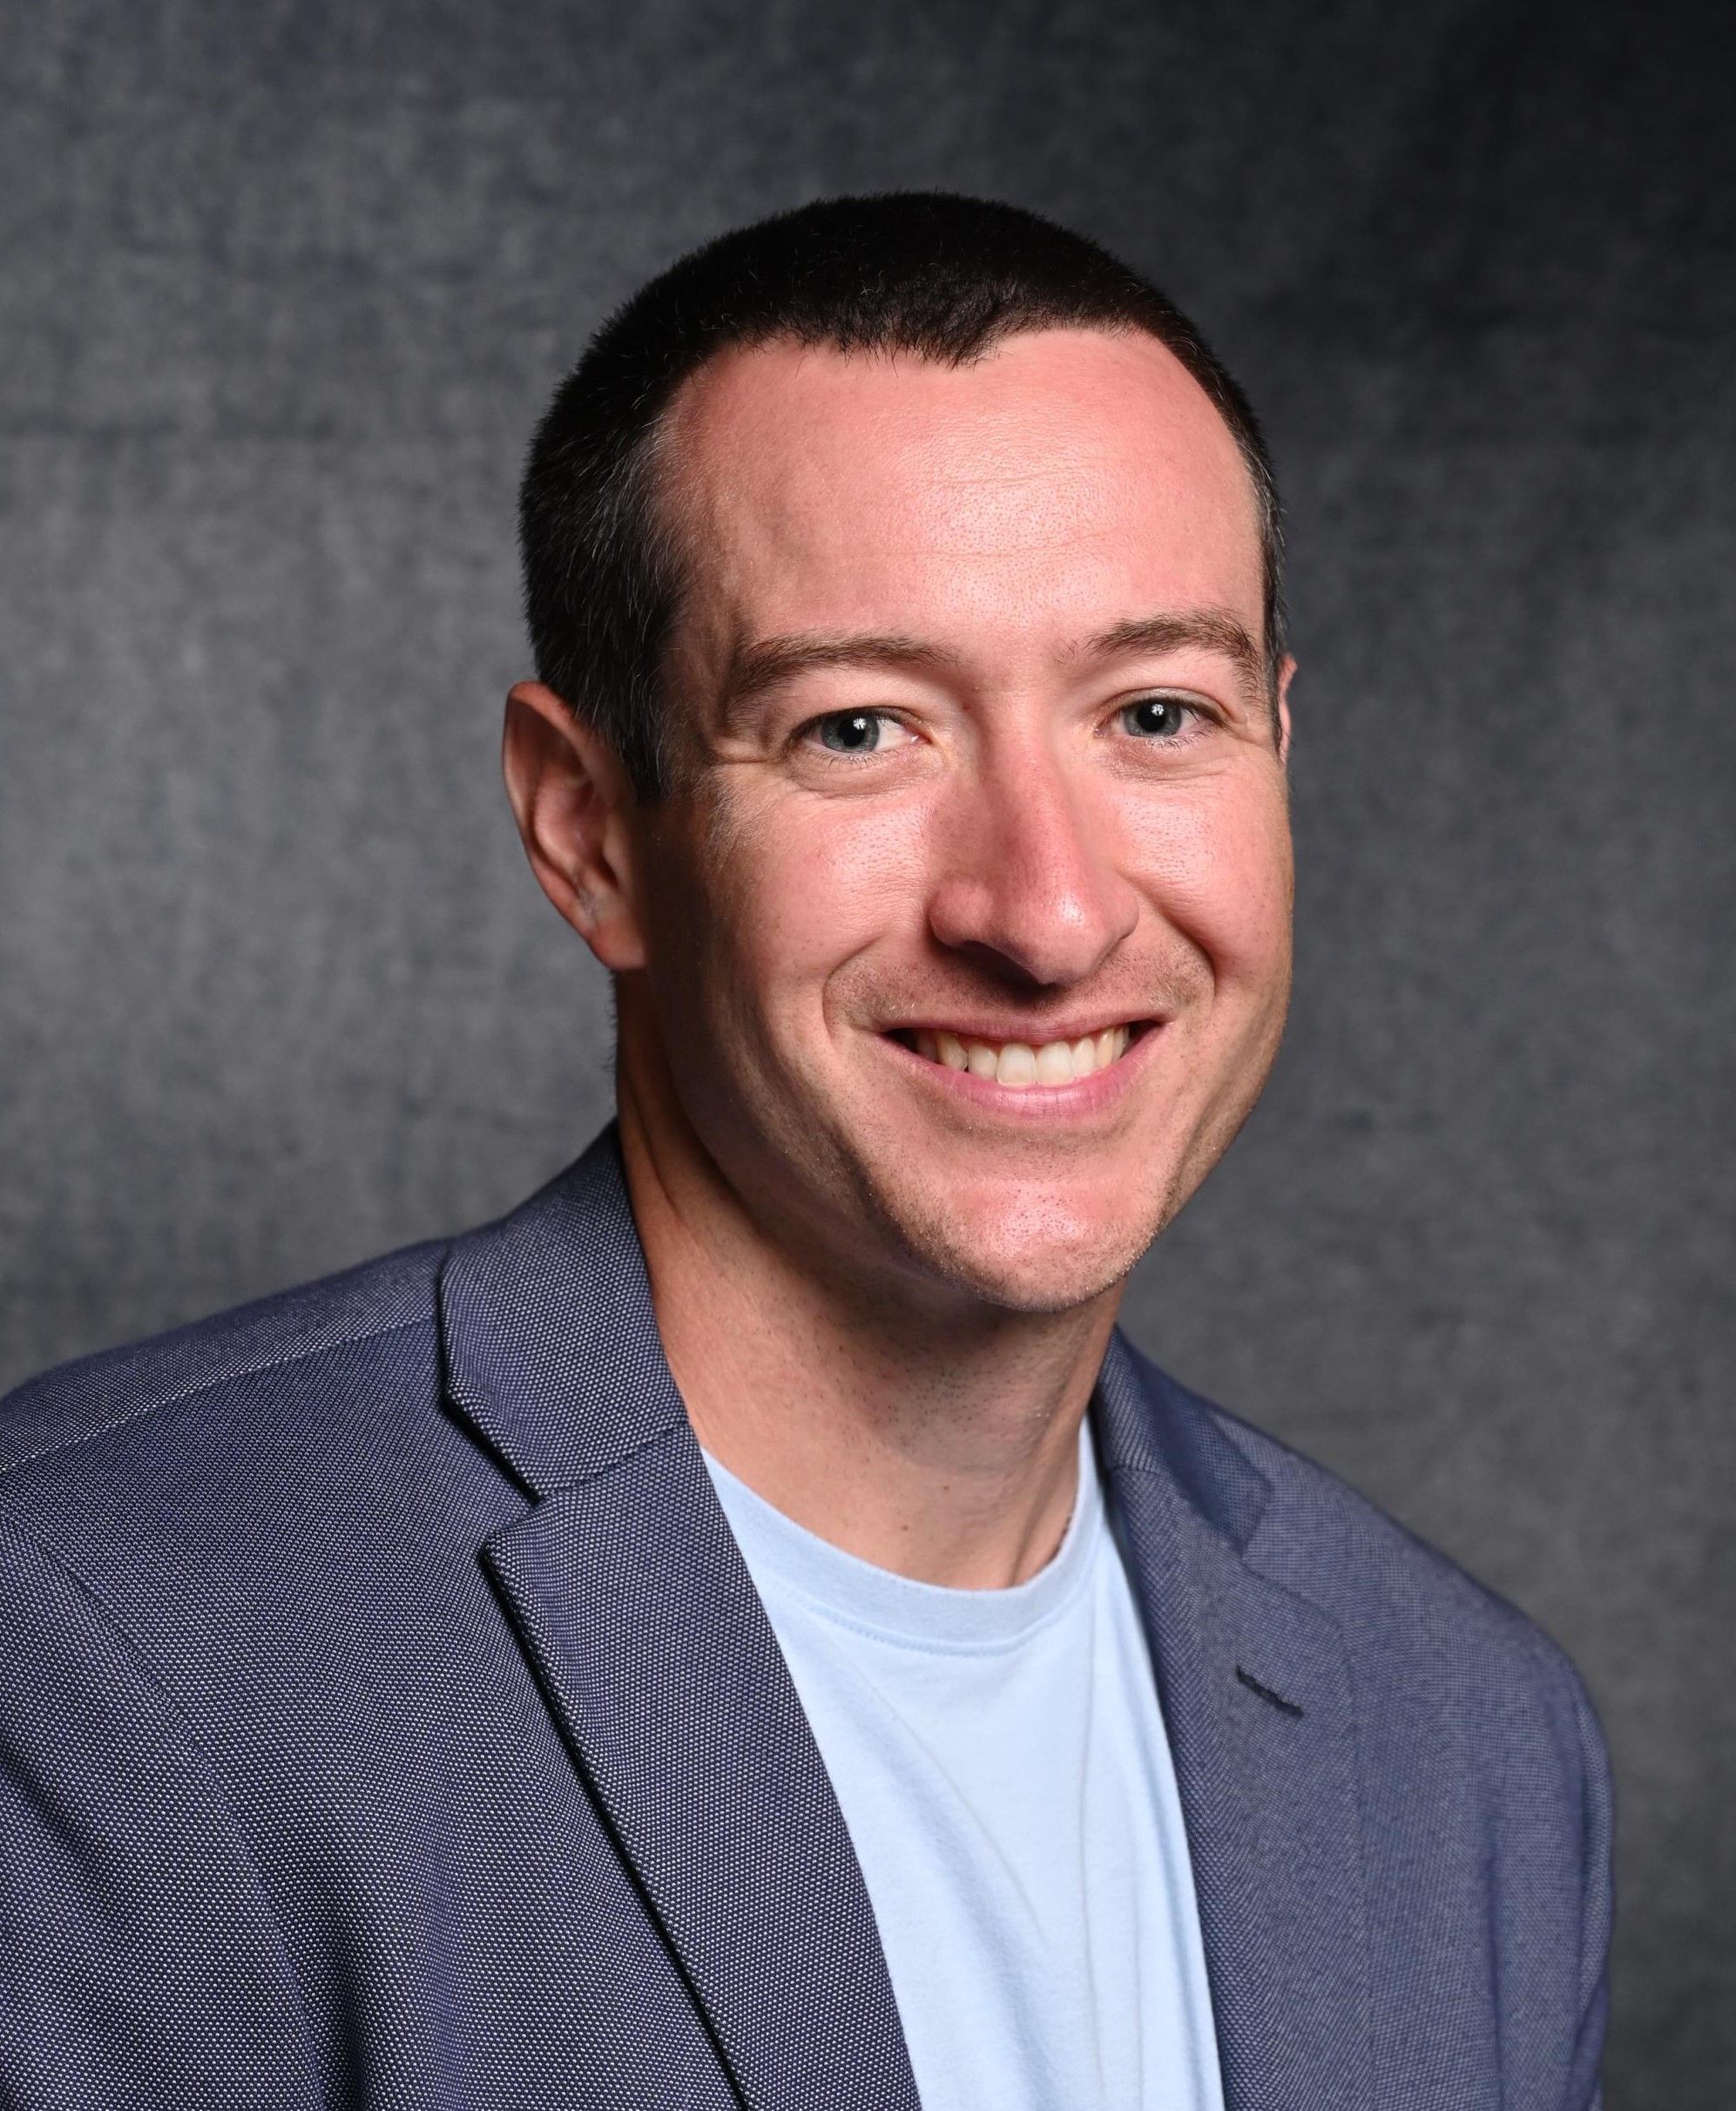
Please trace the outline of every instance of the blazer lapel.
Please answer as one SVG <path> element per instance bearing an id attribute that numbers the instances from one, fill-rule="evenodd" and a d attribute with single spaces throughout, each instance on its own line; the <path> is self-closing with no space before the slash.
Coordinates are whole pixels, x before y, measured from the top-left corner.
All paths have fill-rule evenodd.
<path id="1" fill-rule="evenodd" d="M 774 1637 L 728 1527 L 662 1354 L 611 1131 L 570 1173 L 503 1223 L 460 1244 L 442 1278 L 442 1319 L 453 1404 L 538 1500 L 524 1516 L 492 1535 L 482 1553 L 549 1702 L 709 2022 L 726 2063 L 750 2111 L 921 2111 L 873 1911 L 842 1816 Z"/>
<path id="2" fill-rule="evenodd" d="M 1104 1368 L 1096 1404 L 1098 1441 L 1114 1518 L 1150 1635 L 1187 1833 L 1228 2111 L 1368 2111 L 1371 2102 L 1371 2015 L 1353 1701 L 1342 1641 L 1330 1618 L 1258 1571 L 1259 1529 L 1270 1487 L 1219 1426 L 1208 1408 L 1137 1358 L 1118 1336 Z"/>

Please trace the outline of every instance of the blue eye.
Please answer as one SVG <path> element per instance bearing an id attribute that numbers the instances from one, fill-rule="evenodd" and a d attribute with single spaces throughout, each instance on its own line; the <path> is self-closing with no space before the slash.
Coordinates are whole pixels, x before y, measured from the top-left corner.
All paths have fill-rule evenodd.
<path id="1" fill-rule="evenodd" d="M 1119 715 L 1124 730 L 1136 737 L 1147 740 L 1165 740 L 1172 739 L 1185 728 L 1188 714 L 1187 707 L 1176 699 L 1161 696 L 1145 697 L 1122 709 Z"/>
<path id="2" fill-rule="evenodd" d="M 814 721 L 814 728 L 821 745 L 834 752 L 853 754 L 870 754 L 880 748 L 887 714 L 873 711 L 834 713 Z"/>

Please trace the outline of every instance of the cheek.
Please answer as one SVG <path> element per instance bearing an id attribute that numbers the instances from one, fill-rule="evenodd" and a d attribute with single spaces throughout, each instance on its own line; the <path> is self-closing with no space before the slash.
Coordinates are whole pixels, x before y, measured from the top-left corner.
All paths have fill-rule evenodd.
<path id="1" fill-rule="evenodd" d="M 920 926 L 926 829 L 917 807 L 865 799 L 854 806 L 844 801 L 767 814 L 746 830 L 728 889 L 739 948 L 759 961 L 765 977 L 806 984 L 825 978 L 889 937 Z"/>
<path id="2" fill-rule="evenodd" d="M 1137 809 L 1130 823 L 1131 869 L 1162 917 L 1209 960 L 1216 983 L 1275 984 L 1287 975 L 1293 895 L 1293 861 L 1288 816 L 1280 779 L 1264 773 L 1257 781 L 1172 788 L 1162 800 Z"/>
<path id="3" fill-rule="evenodd" d="M 708 852 L 684 883 L 692 902 L 705 903 L 703 933 L 690 912 L 686 971 L 712 985 L 713 1000 L 741 1020 L 772 1021 L 789 1014 L 811 1019 L 834 978 L 889 940 L 922 927 L 925 825 L 917 804 L 880 801 L 797 802 L 775 799 L 719 818 Z"/>

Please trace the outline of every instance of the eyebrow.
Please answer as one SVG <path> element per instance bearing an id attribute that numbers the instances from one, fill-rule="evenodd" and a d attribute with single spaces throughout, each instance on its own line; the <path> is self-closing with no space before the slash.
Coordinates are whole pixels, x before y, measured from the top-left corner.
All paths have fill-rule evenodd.
<path id="1" fill-rule="evenodd" d="M 754 699 L 805 673 L 819 668 L 856 667 L 928 673 L 956 673 L 958 662 L 941 648 L 910 637 L 895 634 L 863 633 L 834 637 L 808 634 L 778 636 L 740 646 L 733 656 L 721 687 L 720 706 L 726 719 Z"/>
<path id="2" fill-rule="evenodd" d="M 1252 685 L 1263 688 L 1267 672 L 1265 653 L 1240 619 L 1223 610 L 1206 609 L 1182 613 L 1162 613 L 1119 624 L 1087 643 L 1076 656 L 1090 660 L 1141 652 L 1156 654 L 1189 648 L 1210 651 L 1231 661 Z"/>
<path id="3" fill-rule="evenodd" d="M 945 649 L 915 638 L 895 633 L 867 633 L 831 636 L 795 633 L 742 644 L 735 651 L 722 684 L 719 704 L 726 722 L 750 701 L 803 673 L 822 668 L 851 667 L 944 675 L 958 673 L 962 663 Z M 1262 687 L 1266 659 L 1245 624 L 1225 610 L 1206 609 L 1183 613 L 1162 613 L 1121 622 L 1066 653 L 1068 660 L 1088 661 L 1144 653 L 1154 654 L 1190 648 L 1211 651 L 1230 660 L 1253 688 Z"/>

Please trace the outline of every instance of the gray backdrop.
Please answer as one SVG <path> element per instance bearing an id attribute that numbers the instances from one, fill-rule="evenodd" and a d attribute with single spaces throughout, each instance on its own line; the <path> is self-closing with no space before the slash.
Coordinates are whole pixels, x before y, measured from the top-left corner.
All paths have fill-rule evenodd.
<path id="1" fill-rule="evenodd" d="M 1614 2105 L 1725 2106 L 1736 2053 L 1730 1301 L 1733 532 L 1736 353 L 1727 37 L 1721 9 L 1340 0 L 1268 5 L 883 0 L 871 13 L 664 0 L 644 5 L 49 4 L 9 17 L 0 185 L 0 669 L 6 718 L 0 785 L 0 1380 L 503 1208 L 579 1147 L 608 1108 L 605 990 L 524 872 L 495 775 L 498 698 L 524 666 L 511 544 L 514 476 L 530 423 L 590 328 L 645 274 L 724 224 L 834 189 L 931 183 L 1004 193 L 1118 245 L 1197 313 L 1267 412 L 1293 513 L 1300 888 L 1300 996 L 1280 1072 L 1242 1142 L 1134 1285 L 1133 1330 L 1179 1373 L 1327 1460 L 1530 1610 L 1575 1651 L 1605 1713 L 1623 1790 Z"/>

